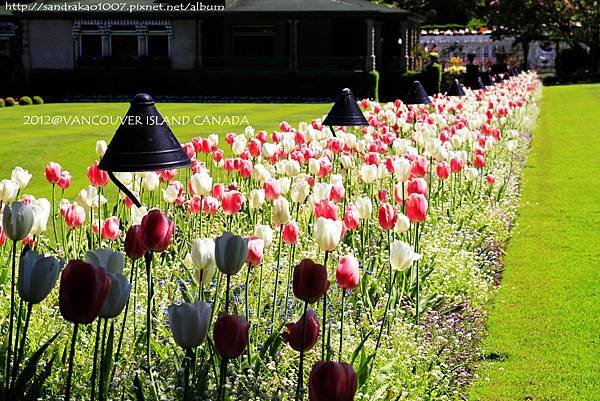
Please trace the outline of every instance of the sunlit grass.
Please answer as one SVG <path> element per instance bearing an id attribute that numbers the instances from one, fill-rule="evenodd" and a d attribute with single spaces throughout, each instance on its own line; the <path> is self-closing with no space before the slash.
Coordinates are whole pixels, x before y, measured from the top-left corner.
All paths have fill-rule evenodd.
<path id="1" fill-rule="evenodd" d="M 597 358 L 600 353 L 600 298 L 600 254 L 598 246 L 600 242 L 600 117 L 600 85 L 581 85 L 576 86 L 544 88 L 539 125 L 534 134 L 531 153 L 523 175 L 523 192 L 518 223 L 508 251 L 503 282 L 489 322 L 490 332 L 486 345 L 488 358 L 487 369 L 480 371 L 480 379 L 471 392 L 471 400 L 600 400 L 600 365 Z"/>

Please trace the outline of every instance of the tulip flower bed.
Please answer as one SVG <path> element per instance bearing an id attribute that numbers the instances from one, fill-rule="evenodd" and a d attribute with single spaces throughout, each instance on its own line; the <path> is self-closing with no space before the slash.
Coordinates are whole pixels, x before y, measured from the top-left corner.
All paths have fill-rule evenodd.
<path id="1" fill-rule="evenodd" d="M 342 400 L 459 399 L 471 377 L 485 330 L 486 312 L 502 267 L 501 256 L 516 215 L 521 165 L 527 146 L 527 134 L 536 122 L 539 85 L 535 74 L 523 74 L 495 86 L 460 98 L 435 97 L 431 105 L 408 106 L 400 102 L 381 104 L 364 100 L 359 103 L 371 126 L 336 130 L 335 135 L 317 119 L 294 127 L 284 122 L 272 133 L 247 128 L 243 133 L 196 139 L 182 146 L 193 162 L 191 169 L 117 175 L 144 204 L 138 208 L 125 196 L 108 196 L 108 177 L 92 159 L 87 173 L 90 183 L 75 199 L 58 199 L 58 193 L 72 182 L 58 162 L 49 162 L 44 173 L 53 193 L 51 201 L 25 193 L 31 173 L 16 167 L 10 180 L 0 182 L 0 199 L 4 205 L 0 247 L 4 349 L 1 368 L 5 399 L 136 399 L 229 400 L 281 399 Z M 96 151 L 101 158 L 105 148 L 100 141 Z"/>

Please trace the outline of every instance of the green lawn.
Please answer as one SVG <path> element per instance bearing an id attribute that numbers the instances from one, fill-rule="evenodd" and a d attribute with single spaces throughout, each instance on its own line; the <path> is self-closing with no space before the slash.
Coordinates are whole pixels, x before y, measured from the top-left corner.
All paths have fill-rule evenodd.
<path id="1" fill-rule="evenodd" d="M 509 247 L 503 281 L 489 322 L 490 333 L 485 346 L 489 362 L 487 368 L 480 371 L 481 379 L 473 386 L 471 400 L 600 400 L 600 209 L 600 84 L 544 88 L 539 124 L 534 134 L 531 153 L 524 172 L 522 197 L 519 221 Z"/>
<path id="2" fill-rule="evenodd" d="M 26 192 L 38 196 L 50 196 L 50 187 L 45 180 L 43 173 L 46 162 L 57 161 L 66 169 L 70 171 L 74 178 L 72 185 L 65 195 L 72 199 L 81 188 L 88 185 L 86 169 L 96 157 L 95 144 L 98 139 L 103 139 L 109 142 L 118 125 L 48 125 L 25 125 L 26 122 L 37 122 L 30 116 L 66 116 L 72 119 L 76 116 L 122 116 L 128 111 L 128 103 L 72 103 L 68 104 L 49 104 L 38 106 L 23 106 L 0 109 L 0 179 L 9 178 L 13 167 L 18 165 L 29 170 L 34 175 Z M 182 116 L 197 117 L 196 122 L 181 126 L 171 124 L 172 129 L 181 142 L 187 141 L 196 136 L 206 136 L 213 132 L 223 136 L 230 131 L 238 133 L 243 132 L 246 124 L 203 124 L 205 116 L 219 118 L 224 122 L 227 116 L 233 123 L 236 115 L 241 123 L 244 117 L 257 130 L 264 129 L 270 131 L 278 128 L 280 122 L 284 120 L 293 125 L 319 117 L 327 113 L 332 105 L 326 104 L 222 104 L 170 103 L 157 105 L 162 115 L 174 119 Z"/>

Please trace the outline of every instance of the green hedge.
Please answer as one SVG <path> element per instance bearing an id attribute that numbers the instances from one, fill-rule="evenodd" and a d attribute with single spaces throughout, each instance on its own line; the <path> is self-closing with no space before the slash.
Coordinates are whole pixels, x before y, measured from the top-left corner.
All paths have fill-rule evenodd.
<path id="1" fill-rule="evenodd" d="M 0 107 L 5 107 L 5 103 L 4 99 L 0 98 Z"/>
<path id="2" fill-rule="evenodd" d="M 32 105 L 33 103 L 32 99 L 28 96 L 22 96 L 19 100 L 19 104 L 24 106 L 27 105 Z"/>
<path id="3" fill-rule="evenodd" d="M 10 97 L 6 97 L 8 98 L 5 98 L 5 104 L 7 107 L 11 107 L 16 105 L 17 103 L 14 98 Z"/>
<path id="4" fill-rule="evenodd" d="M 44 100 L 39 96 L 34 96 L 33 99 L 33 104 L 37 105 L 44 104 Z"/>

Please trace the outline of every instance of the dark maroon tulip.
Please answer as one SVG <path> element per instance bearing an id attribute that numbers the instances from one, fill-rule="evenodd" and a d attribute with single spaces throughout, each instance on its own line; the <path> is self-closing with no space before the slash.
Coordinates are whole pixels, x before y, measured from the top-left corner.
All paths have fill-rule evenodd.
<path id="1" fill-rule="evenodd" d="M 325 266 L 316 263 L 309 259 L 304 259 L 294 268 L 293 281 L 293 291 L 295 296 L 299 299 L 312 304 L 318 301 L 327 291 L 329 287 L 329 282 L 327 279 L 327 271 Z"/>
<path id="2" fill-rule="evenodd" d="M 124 245 L 124 249 L 127 256 L 133 260 L 136 260 L 144 256 L 146 249 L 143 241 L 142 234 L 142 229 L 140 225 L 131 226 L 127 232 Z"/>
<path id="3" fill-rule="evenodd" d="M 353 366 L 347 363 L 341 363 L 330 361 L 325 362 L 318 362 L 314 365 L 309 378 L 309 401 L 353 401 L 357 389 L 357 381 L 355 372 Z"/>
<path id="4" fill-rule="evenodd" d="M 74 323 L 88 324 L 93 322 L 98 315 L 110 288 L 111 281 L 104 268 L 94 266 L 80 260 L 71 260 L 62 272 L 59 291 L 59 306 L 62 316 L 67 320 Z"/>
<path id="5" fill-rule="evenodd" d="M 227 313 L 221 313 L 215 323 L 213 331 L 213 336 L 215 348 L 218 354 L 223 358 L 230 359 L 235 358 L 242 354 L 248 342 L 249 324 L 243 316 L 232 315 Z"/>
<path id="6" fill-rule="evenodd" d="M 141 224 L 142 236 L 142 240 L 144 245 L 147 250 L 155 252 L 162 252 L 166 250 L 170 243 L 172 238 L 174 227 L 174 223 L 167 218 L 159 209 L 152 209 L 147 215 L 143 217 Z"/>
<path id="7" fill-rule="evenodd" d="M 310 350 L 318 340 L 320 328 L 319 322 L 313 310 L 308 310 L 306 314 L 306 323 L 304 339 L 304 351 Z M 289 344 L 291 348 L 299 352 L 302 347 L 301 338 L 302 340 L 302 330 L 303 316 L 295 323 L 288 323 L 285 327 L 287 331 L 282 333 L 283 340 Z"/>

